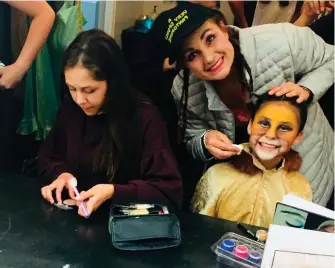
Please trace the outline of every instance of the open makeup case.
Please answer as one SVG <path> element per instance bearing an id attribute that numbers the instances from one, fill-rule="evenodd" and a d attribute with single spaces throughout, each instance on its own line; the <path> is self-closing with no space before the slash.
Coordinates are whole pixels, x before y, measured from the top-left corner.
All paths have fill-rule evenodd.
<path id="1" fill-rule="evenodd" d="M 111 242 L 116 249 L 133 251 L 146 250 L 153 250 L 174 247 L 178 246 L 181 241 L 180 225 L 177 217 L 169 212 L 169 209 L 165 206 L 157 204 L 137 204 L 122 205 L 112 205 L 110 209 L 109 222 L 109 230 Z"/>

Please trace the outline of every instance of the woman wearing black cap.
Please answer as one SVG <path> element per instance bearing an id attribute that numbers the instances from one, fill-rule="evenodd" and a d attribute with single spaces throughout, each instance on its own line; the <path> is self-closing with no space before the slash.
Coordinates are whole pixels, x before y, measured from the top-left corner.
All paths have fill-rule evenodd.
<path id="1" fill-rule="evenodd" d="M 127 63 L 130 69 L 134 85 L 148 96 L 159 109 L 163 117 L 167 124 L 170 140 L 175 151 L 176 150 L 177 142 L 176 128 L 177 116 L 175 109 L 175 105 L 172 97 L 170 91 L 174 77 L 178 74 L 174 63 L 169 63 L 169 60 L 166 56 L 168 48 L 163 40 L 156 38 L 150 31 L 147 35 L 145 45 L 143 46 L 136 45 L 136 52 L 134 57 L 134 53 L 130 50 L 131 57 L 125 57 L 128 58 Z M 188 1 L 209 8 L 217 8 L 219 5 L 219 1 Z M 181 5 L 186 1 L 170 1 L 172 2 L 176 2 L 176 5 Z M 127 55 L 126 46 L 123 46 L 123 52 Z M 153 26 L 152 32 L 155 32 L 155 23 Z"/>
<path id="2" fill-rule="evenodd" d="M 266 93 L 291 97 L 298 96 L 298 102 L 313 101 L 309 109 L 309 115 L 305 129 L 305 139 L 296 149 L 303 158 L 303 165 L 300 171 L 312 182 L 314 201 L 325 206 L 333 189 L 333 133 L 320 108 L 317 101 L 334 82 L 334 47 L 325 43 L 308 28 L 298 27 L 286 23 L 260 26 L 244 29 L 226 26 L 220 12 L 189 3 L 184 3 L 163 13 L 155 21 L 155 34 L 166 40 L 170 46 L 169 60 L 177 62 L 177 66 L 184 71 L 175 78 L 171 92 L 179 106 L 179 123 L 185 135 L 186 146 L 193 157 L 206 162 L 212 159 L 227 159 L 239 152 L 232 144 L 244 142 L 247 138 L 246 128 L 250 118 L 250 107 L 253 100 L 253 95 Z"/>

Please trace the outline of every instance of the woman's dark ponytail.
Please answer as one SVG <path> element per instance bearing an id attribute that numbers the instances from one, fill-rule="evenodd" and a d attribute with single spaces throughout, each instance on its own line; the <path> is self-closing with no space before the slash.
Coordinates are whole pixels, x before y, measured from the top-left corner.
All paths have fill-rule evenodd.
<path id="1" fill-rule="evenodd" d="M 237 33 L 232 29 L 228 29 L 229 39 L 234 48 L 235 55 L 234 57 L 234 61 L 233 66 L 234 64 L 238 72 L 243 88 L 247 90 L 250 95 L 253 93 L 253 82 L 251 70 L 249 66 L 242 53 L 241 52 L 239 38 L 238 33 Z M 249 82 L 246 76 L 245 71 L 247 72 L 249 77 Z"/>
<path id="2" fill-rule="evenodd" d="M 178 126 L 179 124 L 178 133 L 178 141 L 181 143 L 183 140 L 186 132 L 187 122 L 187 108 L 188 102 L 189 84 L 190 70 L 186 68 L 183 71 L 183 84 L 181 97 L 178 109 Z"/>

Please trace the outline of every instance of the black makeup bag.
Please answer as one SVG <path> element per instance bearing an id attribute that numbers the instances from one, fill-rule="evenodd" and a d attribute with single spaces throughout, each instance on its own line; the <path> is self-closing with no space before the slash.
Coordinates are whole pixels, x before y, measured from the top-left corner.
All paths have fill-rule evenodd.
<path id="1" fill-rule="evenodd" d="M 144 205 L 142 204 L 130 204 L 126 206 L 118 205 L 112 205 L 110 209 L 109 224 L 110 239 L 113 246 L 120 250 L 138 251 L 143 250 L 154 250 L 179 246 L 181 239 L 180 226 L 178 218 L 173 214 L 169 214 L 167 207 L 156 204 L 152 204 L 157 208 L 161 208 L 160 213 L 155 212 L 144 215 L 129 215 L 133 213 L 126 215 L 121 211 L 124 209 L 128 210 L 127 206 Z"/>

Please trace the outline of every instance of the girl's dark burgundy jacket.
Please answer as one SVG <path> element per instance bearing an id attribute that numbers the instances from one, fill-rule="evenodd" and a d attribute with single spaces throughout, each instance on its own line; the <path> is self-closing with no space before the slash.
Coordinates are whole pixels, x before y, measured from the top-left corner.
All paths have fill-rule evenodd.
<path id="1" fill-rule="evenodd" d="M 140 202 L 163 203 L 178 209 L 181 205 L 182 199 L 182 180 L 174 157 L 171 151 L 164 123 L 155 107 L 148 103 L 141 103 L 138 108 L 136 116 L 129 125 L 129 130 L 125 137 L 126 144 L 127 158 L 121 165 L 120 171 L 112 182 L 116 188 L 111 201 L 115 203 Z M 38 169 L 40 175 L 52 181 L 65 172 L 70 173 L 78 179 L 78 187 L 82 190 L 86 190 L 99 183 L 110 183 L 104 170 L 97 171 L 94 167 L 93 155 L 96 148 L 102 138 L 104 130 L 103 126 L 106 122 L 106 115 L 87 116 L 77 105 L 72 103 L 63 106 L 59 111 L 53 128 L 41 147 L 38 157 Z"/>

